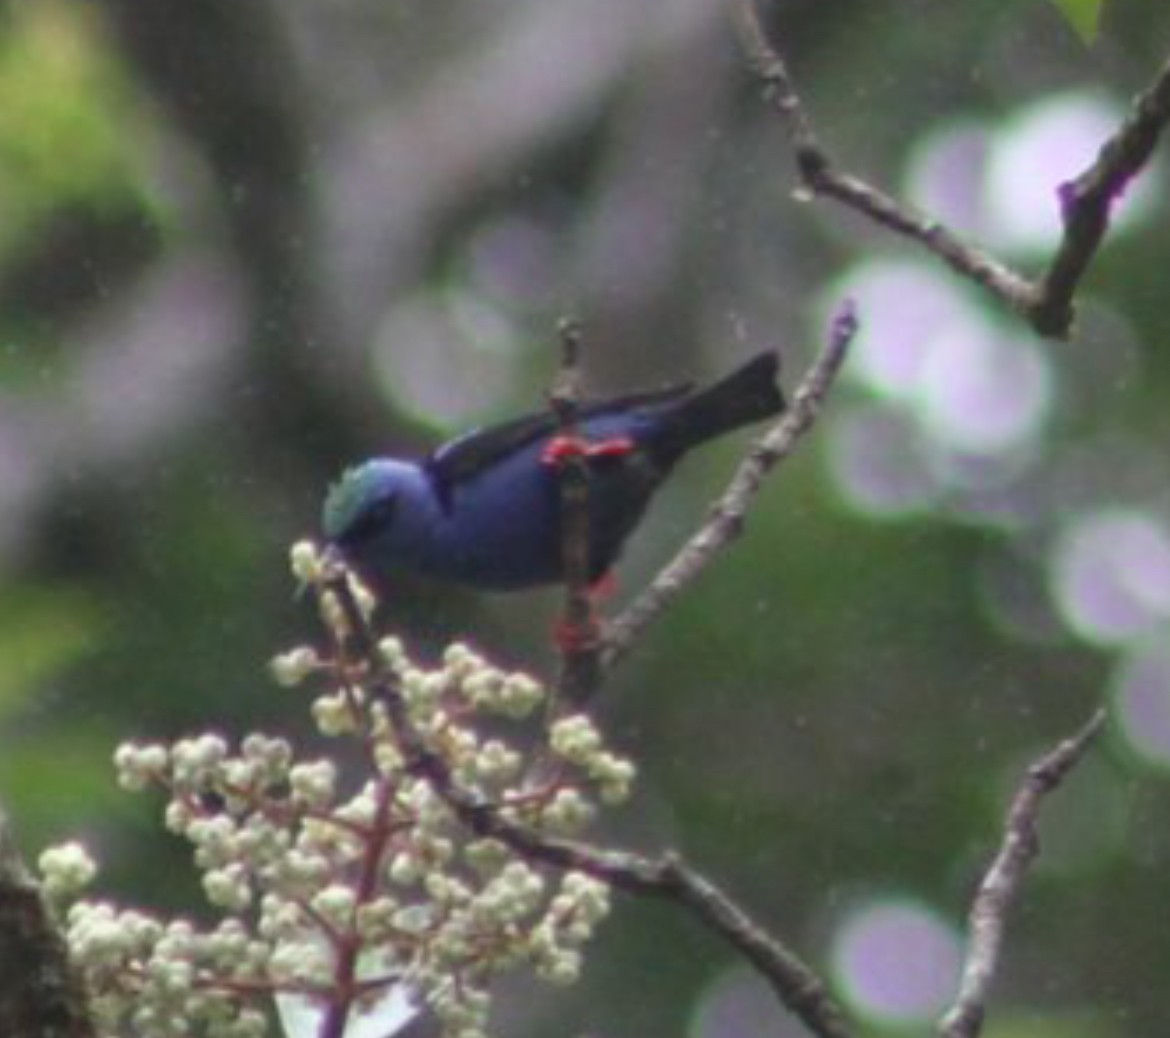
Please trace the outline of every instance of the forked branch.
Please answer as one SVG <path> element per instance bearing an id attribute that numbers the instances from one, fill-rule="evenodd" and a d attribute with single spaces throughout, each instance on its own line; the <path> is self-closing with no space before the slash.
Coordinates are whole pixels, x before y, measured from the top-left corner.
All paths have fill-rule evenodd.
<path id="1" fill-rule="evenodd" d="M 1143 170 L 1170 119 L 1170 60 L 1163 66 L 1150 85 L 1134 99 L 1128 117 L 1101 149 L 1092 165 L 1058 189 L 1064 234 L 1044 273 L 1031 279 L 965 240 L 937 220 L 920 214 L 858 177 L 838 169 L 818 138 L 811 118 L 797 90 L 779 48 L 768 38 L 753 0 L 732 0 L 733 19 L 751 71 L 760 83 L 764 99 L 783 119 L 802 183 L 808 192 L 832 198 L 872 221 L 911 240 L 1020 314 L 1040 334 L 1061 339 L 1070 335 L 1074 320 L 1074 296 L 1109 228 L 1111 210 L 1133 178 Z"/>

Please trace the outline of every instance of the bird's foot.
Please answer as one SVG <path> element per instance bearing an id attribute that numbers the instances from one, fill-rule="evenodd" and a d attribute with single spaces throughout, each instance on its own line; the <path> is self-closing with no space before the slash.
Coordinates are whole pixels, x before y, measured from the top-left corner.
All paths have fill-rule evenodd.
<path id="1" fill-rule="evenodd" d="M 558 619 L 554 627 L 553 635 L 554 643 L 561 654 L 566 656 L 579 655 L 596 649 L 600 643 L 601 629 L 596 617 L 591 616 L 586 622 L 578 622 L 564 618 Z"/>
<path id="2" fill-rule="evenodd" d="M 601 644 L 603 622 L 598 609 L 599 604 L 617 592 L 617 580 L 612 570 L 608 570 L 587 587 L 586 594 L 589 605 L 589 616 L 584 622 L 575 622 L 563 616 L 556 623 L 553 634 L 555 644 L 563 655 L 578 654 L 594 650 Z"/>
<path id="3" fill-rule="evenodd" d="M 618 436 L 589 444 L 585 455 L 590 458 L 610 458 L 623 457 L 632 453 L 635 449 L 634 441 L 630 437 Z"/>
<path id="4" fill-rule="evenodd" d="M 591 442 L 583 437 L 564 435 L 551 437 L 541 453 L 541 462 L 546 465 L 559 466 L 569 459 L 582 457 L 590 459 L 620 457 L 630 454 L 636 448 L 632 438 L 621 436 L 613 437 L 595 442 Z"/>
<path id="5" fill-rule="evenodd" d="M 618 581 L 614 572 L 611 568 L 600 575 L 587 589 L 588 596 L 592 605 L 596 606 L 616 595 L 618 588 Z"/>

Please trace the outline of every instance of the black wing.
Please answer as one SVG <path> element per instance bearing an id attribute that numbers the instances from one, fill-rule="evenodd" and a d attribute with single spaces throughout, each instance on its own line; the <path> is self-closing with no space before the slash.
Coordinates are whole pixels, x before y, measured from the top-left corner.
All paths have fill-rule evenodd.
<path id="1" fill-rule="evenodd" d="M 435 487 L 440 500 L 447 502 L 451 486 L 470 478 L 502 459 L 555 432 L 559 421 L 550 409 L 486 428 L 475 429 L 437 448 L 423 463 Z M 631 411 L 646 407 L 659 406 L 684 397 L 692 391 L 693 386 L 687 382 L 659 390 L 586 403 L 579 408 L 579 417 L 584 420 L 600 415 Z"/>

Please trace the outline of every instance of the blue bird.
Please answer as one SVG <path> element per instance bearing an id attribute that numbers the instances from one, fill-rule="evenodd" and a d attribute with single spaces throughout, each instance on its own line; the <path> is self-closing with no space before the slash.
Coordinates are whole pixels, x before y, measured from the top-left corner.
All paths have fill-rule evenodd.
<path id="1" fill-rule="evenodd" d="M 324 537 L 376 588 L 398 568 L 486 590 L 510 590 L 557 582 L 563 574 L 558 451 L 566 448 L 553 413 L 546 411 L 461 436 L 419 461 L 377 457 L 346 471 L 328 493 L 323 510 Z M 783 411 L 785 402 L 777 384 L 778 358 L 774 352 L 762 353 L 717 383 L 698 392 L 688 385 L 580 405 L 577 434 L 584 440 L 588 472 L 590 581 L 599 580 L 611 567 L 657 489 L 683 455 L 709 439 Z"/>

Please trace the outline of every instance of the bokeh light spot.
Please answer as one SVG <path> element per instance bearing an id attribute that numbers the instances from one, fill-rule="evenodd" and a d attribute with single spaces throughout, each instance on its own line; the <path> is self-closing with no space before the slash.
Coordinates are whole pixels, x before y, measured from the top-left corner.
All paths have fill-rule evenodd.
<path id="1" fill-rule="evenodd" d="M 1144 643 L 1130 650 L 1119 668 L 1113 689 L 1117 716 L 1122 734 L 1130 746 L 1146 761 L 1170 768 L 1170 646 L 1160 641 Z"/>
<path id="2" fill-rule="evenodd" d="M 702 992 L 687 1029 L 688 1038 L 743 1038 L 750 1035 L 760 1038 L 807 1038 L 808 1032 L 800 1022 L 781 1007 L 772 988 L 763 981 L 758 974 L 741 966 L 736 966 L 719 974 Z"/>
<path id="3" fill-rule="evenodd" d="M 1055 603 L 1066 621 L 1081 637 L 1103 644 L 1117 644 L 1141 635 L 1170 616 L 1170 535 L 1163 524 L 1149 514 L 1136 510 L 1116 509 L 1079 516 L 1056 541 L 1051 562 L 1051 588 Z"/>
<path id="4" fill-rule="evenodd" d="M 1007 339 L 982 319 L 973 319 L 952 327 L 926 359 L 921 374 L 920 411 L 930 435 L 953 449 L 975 453 L 997 453 L 1013 450 L 1033 440 L 1047 415 L 1051 394 L 1050 368 L 1031 338 Z"/>
<path id="5" fill-rule="evenodd" d="M 391 309 L 378 330 L 373 355 L 375 370 L 387 394 L 393 398 L 396 408 L 427 422 L 453 429 L 468 425 L 497 409 L 506 398 L 511 386 L 519 333 L 503 312 L 471 293 L 453 291 L 424 293 L 408 298 Z"/>
<path id="6" fill-rule="evenodd" d="M 487 223 L 471 239 L 468 246 L 468 274 L 471 285 L 486 297 L 500 300 L 504 303 L 528 306 L 538 305 L 555 291 L 555 277 L 558 267 L 555 236 L 537 221 L 521 217 L 510 216 Z"/>
<path id="7" fill-rule="evenodd" d="M 846 370 L 861 377 L 874 392 L 902 400 L 917 391 L 927 361 L 952 328 L 964 326 L 979 315 L 948 275 L 916 262 L 877 260 L 857 265 L 829 295 L 829 299 L 853 298 L 863 318 L 854 344 L 854 360 Z"/>
<path id="8" fill-rule="evenodd" d="M 961 966 L 961 945 L 956 931 L 926 906 L 903 900 L 887 900 L 866 905 L 846 919 L 837 936 L 833 952 L 834 973 L 844 993 L 858 1011 L 886 1024 L 925 1022 L 937 1015 L 952 998 Z"/>
<path id="9" fill-rule="evenodd" d="M 993 245 L 1031 255 L 1045 253 L 1057 243 L 1061 232 L 1058 185 L 1073 178 L 1092 162 L 1099 148 L 1121 123 L 1122 113 L 1117 105 L 1095 93 L 1072 91 L 1048 97 L 1023 109 L 1003 126 L 992 142 L 985 185 L 989 232 Z M 1156 195 L 1157 175 L 1150 171 L 1116 204 L 1110 229 L 1111 237 L 1148 213 Z"/>
<path id="10" fill-rule="evenodd" d="M 828 297 L 852 296 L 864 316 L 856 344 L 856 362 L 848 368 L 877 399 L 836 412 L 830 437 L 830 463 L 844 497 L 861 512 L 889 517 L 921 511 L 958 495 L 983 495 L 988 521 L 1012 520 L 1013 510 L 1004 490 L 1034 463 L 1054 398 L 1053 372 L 1048 358 L 1036 339 L 1003 330 L 952 278 L 914 263 L 879 260 L 859 264 Z"/>
<path id="11" fill-rule="evenodd" d="M 969 120 L 949 122 L 922 138 L 909 160 L 907 172 L 907 194 L 913 203 L 942 221 L 959 233 L 982 237 L 985 223 L 984 200 L 984 182 L 991 134 L 986 125 Z"/>
<path id="12" fill-rule="evenodd" d="M 927 508 L 933 503 L 935 494 L 934 482 L 920 451 L 917 430 L 903 414 L 880 406 L 859 404 L 838 415 L 829 432 L 830 466 L 843 495 L 853 507 L 864 513 L 883 516 L 896 516 Z"/>

